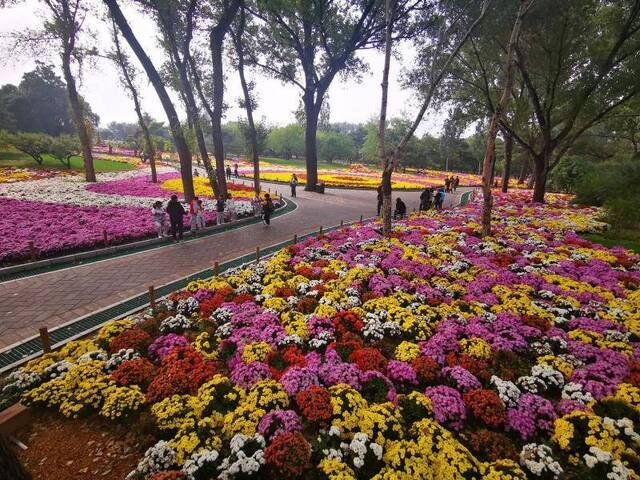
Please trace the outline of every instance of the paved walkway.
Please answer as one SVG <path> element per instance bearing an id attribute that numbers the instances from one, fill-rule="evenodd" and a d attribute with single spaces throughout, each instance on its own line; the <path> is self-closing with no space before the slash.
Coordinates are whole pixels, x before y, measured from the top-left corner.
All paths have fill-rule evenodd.
<path id="1" fill-rule="evenodd" d="M 11 281 L 0 284 L 0 349 L 34 335 L 41 326 L 54 327 L 146 291 L 149 285 L 162 285 L 211 266 L 216 261 L 221 263 L 255 250 L 256 246 L 264 247 L 290 239 L 296 234 L 308 233 L 337 224 L 342 220 L 346 222 L 374 216 L 376 208 L 376 193 L 372 191 L 329 189 L 325 195 L 306 192 L 299 188 L 296 210 L 273 220 L 271 227 L 256 224 L 231 231 L 179 244 L 172 244 L 156 249 Z M 402 192 L 401 196 L 410 211 L 419 206 L 419 192 Z M 285 186 L 272 184 L 271 188 L 282 192 Z"/>

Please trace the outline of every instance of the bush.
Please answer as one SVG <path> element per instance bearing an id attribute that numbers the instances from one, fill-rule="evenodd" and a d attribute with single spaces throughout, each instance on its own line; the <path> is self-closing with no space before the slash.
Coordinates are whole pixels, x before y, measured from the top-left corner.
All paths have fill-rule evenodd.
<path id="1" fill-rule="evenodd" d="M 640 162 L 636 159 L 615 159 L 605 162 L 592 165 L 588 172 L 581 176 L 576 185 L 576 196 L 575 201 L 579 203 L 604 207 L 607 215 L 606 219 L 614 232 L 623 229 L 634 229 L 640 221 Z"/>

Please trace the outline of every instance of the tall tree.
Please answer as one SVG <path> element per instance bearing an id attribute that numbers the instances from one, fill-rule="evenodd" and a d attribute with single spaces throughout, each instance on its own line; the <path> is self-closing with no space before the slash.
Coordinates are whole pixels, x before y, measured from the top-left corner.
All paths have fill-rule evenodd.
<path id="1" fill-rule="evenodd" d="M 408 145 L 436 94 L 441 83 L 448 71 L 452 61 L 484 17 L 488 6 L 488 0 L 483 0 L 476 18 L 468 25 L 461 19 L 462 12 L 450 18 L 446 10 L 440 10 L 436 7 L 432 14 L 427 16 L 427 23 L 439 25 L 436 29 L 433 42 L 424 42 L 422 49 L 418 52 L 417 63 L 408 77 L 408 83 L 417 86 L 422 103 L 412 123 L 394 149 L 390 159 L 386 161 L 382 176 L 383 180 L 383 206 L 389 204 L 389 208 L 383 209 L 383 224 L 385 232 L 390 231 L 391 221 L 391 175 L 398 165 Z M 469 5 L 463 5 L 461 9 L 463 13 L 468 11 Z M 424 41 L 421 37 L 417 41 Z M 384 186 L 387 181 L 389 186 Z"/>
<path id="2" fill-rule="evenodd" d="M 492 183 L 493 170 L 495 166 L 495 145 L 500 122 L 507 107 L 512 92 L 514 55 L 517 48 L 520 32 L 524 17 L 535 0 L 521 0 L 520 4 L 506 49 L 506 65 L 503 92 L 490 121 L 489 126 L 487 140 L 487 146 L 483 164 L 483 178 L 482 182 L 483 204 L 481 223 L 482 227 L 481 236 L 487 236 L 491 234 L 491 218 L 493 202 L 491 189 Z"/>
<path id="3" fill-rule="evenodd" d="M 223 0 L 218 17 L 212 24 L 209 30 L 209 47 L 211 56 L 212 74 L 212 88 L 213 98 L 211 114 L 212 134 L 218 179 L 220 190 L 226 194 L 226 178 L 224 174 L 224 146 L 222 132 L 222 119 L 224 111 L 224 72 L 223 57 L 224 39 L 242 3 L 240 0 Z"/>
<path id="4" fill-rule="evenodd" d="M 221 194 L 226 194 L 226 183 L 221 190 L 216 173 L 212 166 L 208 153 L 203 132 L 200 121 L 200 114 L 189 74 L 190 66 L 190 50 L 194 32 L 198 4 L 197 0 L 189 0 L 185 2 L 176 2 L 165 0 L 147 0 L 146 3 L 155 15 L 164 39 L 164 45 L 170 59 L 170 63 L 174 68 L 177 74 L 177 88 L 183 100 L 187 114 L 189 125 L 193 132 L 195 143 L 208 176 L 214 196 Z"/>
<path id="5" fill-rule="evenodd" d="M 548 173 L 556 166 L 565 154 L 583 134 L 617 112 L 619 108 L 640 95 L 640 84 L 637 80 L 637 73 L 640 69 L 640 0 L 611 1 L 607 0 L 587 0 L 579 2 L 568 0 L 539 0 L 528 16 L 522 30 L 523 45 L 516 49 L 515 65 L 525 87 L 533 111 L 532 122 L 536 135 L 527 139 L 528 127 L 513 125 L 504 117 L 500 124 L 533 159 L 535 180 L 533 201 L 543 202 Z"/>
<path id="6" fill-rule="evenodd" d="M 236 26 L 231 31 L 235 52 L 236 65 L 238 72 L 243 93 L 243 98 L 239 105 L 244 108 L 246 112 L 247 121 L 246 126 L 246 132 L 250 145 L 251 159 L 253 166 L 254 189 L 257 196 L 260 192 L 260 178 L 259 155 L 258 134 L 254 120 L 253 113 L 256 107 L 256 101 L 253 94 L 253 83 L 247 81 L 245 73 L 245 45 L 246 41 L 245 36 L 247 10 L 244 5 L 240 9 L 239 18 Z"/>
<path id="7" fill-rule="evenodd" d="M 151 179 L 153 183 L 157 183 L 156 160 L 156 151 L 146 122 L 142 111 L 139 92 L 135 80 L 138 73 L 121 46 L 117 25 L 112 20 L 112 36 L 114 44 L 113 51 L 108 55 L 119 68 L 121 75 L 120 80 L 122 84 L 128 92 L 134 104 L 134 109 L 138 120 L 138 124 L 144 139 L 145 150 L 149 158 L 151 173 Z"/>
<path id="8" fill-rule="evenodd" d="M 192 159 L 191 152 L 185 138 L 183 130 L 174 106 L 154 65 L 136 38 L 118 4 L 117 0 L 104 0 L 108 7 L 112 17 L 126 40 L 142 65 L 159 98 L 167 116 L 180 162 L 185 199 L 190 202 L 194 195 L 192 172 Z"/>
<path id="9" fill-rule="evenodd" d="M 378 152 L 383 168 L 382 179 L 383 201 L 383 232 L 387 233 L 391 232 L 391 177 L 393 170 L 392 160 L 386 151 L 385 144 L 386 121 L 388 98 L 388 84 L 392 47 L 393 23 L 393 13 L 397 3 L 395 0 L 385 0 L 385 38 L 384 61 L 383 73 L 381 85 L 382 92 L 381 97 L 381 104 L 378 131 Z"/>
<path id="10" fill-rule="evenodd" d="M 317 132 L 319 116 L 327 92 L 335 76 L 340 72 L 349 75 L 356 75 L 363 67 L 363 63 L 354 55 L 358 50 L 379 45 L 386 25 L 381 19 L 384 5 L 378 0 L 366 0 L 358 2 L 317 0 L 302 1 L 288 0 L 277 1 L 259 0 L 252 13 L 262 21 L 258 42 L 262 49 L 262 56 L 253 58 L 252 62 L 284 82 L 293 84 L 301 90 L 305 113 L 305 152 L 307 176 L 306 190 L 314 190 L 318 179 L 317 164 Z M 409 12 L 417 8 L 422 2 L 402 2 L 406 8 L 395 10 L 397 19 L 406 18 Z M 395 31 L 401 31 L 398 24 Z"/>
<path id="11" fill-rule="evenodd" d="M 89 48 L 82 43 L 83 35 L 86 31 L 85 21 L 91 10 L 86 0 L 41 0 L 45 6 L 48 13 L 45 17 L 41 31 L 26 29 L 13 33 L 16 48 L 27 47 L 34 54 L 40 51 L 48 51 L 52 39 L 58 43 L 59 53 L 62 65 L 70 111 L 82 148 L 85 170 L 85 179 L 91 183 L 96 181 L 91 148 L 91 127 L 85 111 L 83 103 L 77 89 L 76 76 L 73 69 L 76 65 L 81 72 L 83 61 L 95 52 L 95 48 Z M 7 3 L 19 3 L 16 1 Z"/>

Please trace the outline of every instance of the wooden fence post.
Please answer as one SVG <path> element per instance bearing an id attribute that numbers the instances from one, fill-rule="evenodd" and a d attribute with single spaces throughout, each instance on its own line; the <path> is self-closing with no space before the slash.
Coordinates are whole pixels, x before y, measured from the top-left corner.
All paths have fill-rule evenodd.
<path id="1" fill-rule="evenodd" d="M 154 286 L 149 286 L 148 289 L 149 303 L 151 308 L 155 310 L 156 305 L 156 301 L 155 292 Z"/>
<path id="2" fill-rule="evenodd" d="M 297 234 L 294 234 L 293 238 L 293 242 L 295 245 L 298 241 L 298 239 Z"/>
<path id="3" fill-rule="evenodd" d="M 344 223 L 344 222 L 342 219 L 340 222 L 340 227 L 343 227 Z"/>
<path id="4" fill-rule="evenodd" d="M 219 274 L 219 262 L 217 261 L 215 261 L 213 267 L 213 274 L 214 276 L 218 276 Z"/>
<path id="5" fill-rule="evenodd" d="M 30 259 L 33 263 L 34 262 L 37 260 L 37 252 L 34 243 L 35 242 L 31 240 L 28 245 L 29 249 Z"/>
<path id="6" fill-rule="evenodd" d="M 48 329 L 45 325 L 39 329 L 39 330 L 43 351 L 44 353 L 48 353 L 51 352 L 50 338 L 49 337 Z"/>
<path id="7" fill-rule="evenodd" d="M 364 222 L 363 221 L 363 215 L 360 215 L 360 223 Z"/>
<path id="8" fill-rule="evenodd" d="M 256 262 L 257 264 L 260 260 L 260 248 L 258 245 L 256 248 Z"/>
<path id="9" fill-rule="evenodd" d="M 319 235 L 322 235 L 323 233 L 323 226 L 321 225 L 319 229 Z"/>

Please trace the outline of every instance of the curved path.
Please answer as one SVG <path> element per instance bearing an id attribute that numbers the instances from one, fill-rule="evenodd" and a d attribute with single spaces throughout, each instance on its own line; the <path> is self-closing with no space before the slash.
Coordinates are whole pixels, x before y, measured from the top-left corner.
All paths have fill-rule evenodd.
<path id="1" fill-rule="evenodd" d="M 255 250 L 257 246 L 264 247 L 290 239 L 295 235 L 317 231 L 320 226 L 327 227 L 338 224 L 343 220 L 347 222 L 374 216 L 376 212 L 376 192 L 329 188 L 324 195 L 299 190 L 296 210 L 273 220 L 269 228 L 259 223 L 180 244 L 171 244 L 147 251 L 6 282 L 0 284 L 0 349 L 35 335 L 42 325 L 52 328 L 144 292 L 149 285 L 162 285 L 209 267 L 216 261 L 221 263 Z M 410 211 L 419 206 L 419 192 L 402 192 L 401 196 Z M 281 192 L 284 186 L 276 186 Z"/>

